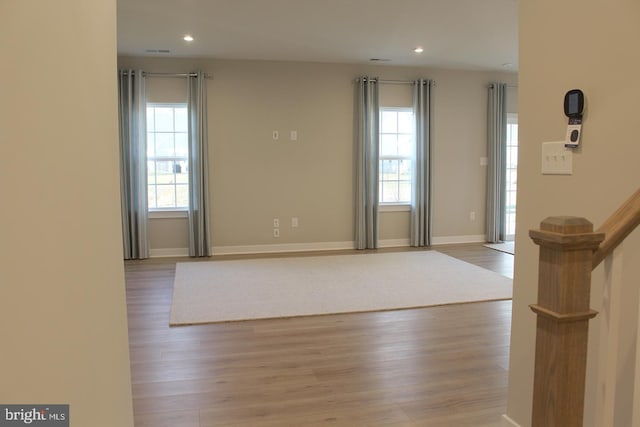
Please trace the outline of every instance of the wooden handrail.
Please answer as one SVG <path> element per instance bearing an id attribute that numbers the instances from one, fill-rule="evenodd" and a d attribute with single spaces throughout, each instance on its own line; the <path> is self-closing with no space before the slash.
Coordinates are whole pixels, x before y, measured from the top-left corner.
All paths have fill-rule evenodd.
<path id="1" fill-rule="evenodd" d="M 640 223 L 640 188 L 635 193 L 620 206 L 596 231 L 605 235 L 605 239 L 594 253 L 593 260 L 593 267 L 594 269 L 606 258 L 610 255 L 613 251 Z"/>

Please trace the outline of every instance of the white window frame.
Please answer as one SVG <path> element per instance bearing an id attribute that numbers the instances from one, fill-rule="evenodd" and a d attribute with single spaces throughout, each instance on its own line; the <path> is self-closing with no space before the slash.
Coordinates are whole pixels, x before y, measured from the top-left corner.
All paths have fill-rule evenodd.
<path id="1" fill-rule="evenodd" d="M 378 182 L 380 194 L 380 200 L 378 206 L 380 212 L 392 212 L 411 211 L 411 201 L 389 202 L 382 202 L 382 180 L 382 160 L 410 160 L 412 176 L 410 183 L 412 192 L 414 184 L 413 180 L 413 172 L 415 168 L 415 136 L 412 131 L 412 141 L 413 147 L 411 156 L 391 155 L 379 155 L 379 171 Z M 414 114 L 413 109 L 409 107 L 380 107 L 380 118 L 379 141 L 380 154 L 382 151 L 382 113 L 390 111 L 397 112 L 406 112 Z M 398 132 L 395 134 L 402 134 Z"/>
<path id="2" fill-rule="evenodd" d="M 148 207 L 148 214 L 150 219 L 169 218 L 182 218 L 188 216 L 188 205 L 186 206 L 160 207 Z M 149 156 L 148 151 L 146 158 L 147 163 L 151 161 L 185 161 L 188 166 L 189 160 L 188 152 L 185 156 L 159 156 L 157 155 Z M 147 110 L 154 107 L 165 108 L 182 108 L 187 109 L 187 103 L 174 103 L 148 102 L 146 105 Z M 147 192 L 153 187 L 157 187 L 157 183 L 151 184 L 147 183 Z M 147 134 L 152 133 L 147 126 Z M 175 186 L 179 183 L 173 182 L 174 190 L 175 192 Z M 187 186 L 189 186 L 190 182 L 187 182 Z M 150 144 L 148 140 L 146 144 Z"/>

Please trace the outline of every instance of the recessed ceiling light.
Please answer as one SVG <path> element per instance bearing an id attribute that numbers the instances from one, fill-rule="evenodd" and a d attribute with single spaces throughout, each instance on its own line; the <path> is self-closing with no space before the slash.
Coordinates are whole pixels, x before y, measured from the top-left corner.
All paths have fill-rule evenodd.
<path id="1" fill-rule="evenodd" d="M 421 47 L 420 46 L 416 47 L 413 51 L 416 53 L 421 53 L 425 50 Z"/>
<path id="2" fill-rule="evenodd" d="M 190 42 L 194 41 L 194 40 L 193 36 L 186 34 L 183 38 L 184 41 Z"/>

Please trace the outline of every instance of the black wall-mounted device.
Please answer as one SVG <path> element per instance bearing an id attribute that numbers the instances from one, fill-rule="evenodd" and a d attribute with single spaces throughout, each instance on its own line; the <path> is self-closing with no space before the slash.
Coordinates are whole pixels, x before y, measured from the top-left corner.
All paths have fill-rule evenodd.
<path id="1" fill-rule="evenodd" d="M 584 96 L 583 92 L 579 89 L 574 89 L 567 92 L 564 99 L 564 109 L 565 115 L 571 118 L 582 118 L 583 111 L 584 107 Z"/>
<path id="2" fill-rule="evenodd" d="M 572 89 L 565 94 L 564 101 L 564 113 L 569 119 L 565 142 L 565 147 L 570 148 L 577 148 L 579 145 L 584 106 L 584 93 L 579 89 Z"/>

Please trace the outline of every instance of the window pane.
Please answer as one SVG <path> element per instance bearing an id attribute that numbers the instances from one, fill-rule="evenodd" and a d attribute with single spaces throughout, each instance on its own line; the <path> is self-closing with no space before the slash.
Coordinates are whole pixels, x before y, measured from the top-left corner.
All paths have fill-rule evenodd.
<path id="1" fill-rule="evenodd" d="M 188 121 L 187 108 L 181 107 L 177 107 L 175 110 L 175 132 L 188 132 Z"/>
<path id="2" fill-rule="evenodd" d="M 514 191 L 510 191 L 506 193 L 506 201 L 507 213 L 511 212 L 515 212 L 516 202 L 516 192 Z"/>
<path id="3" fill-rule="evenodd" d="M 172 184 L 175 182 L 174 173 L 174 161 L 156 161 L 156 182 L 159 184 Z"/>
<path id="4" fill-rule="evenodd" d="M 156 183 L 155 176 L 156 176 L 155 167 L 155 161 L 152 160 L 147 162 L 147 183 L 151 185 Z"/>
<path id="5" fill-rule="evenodd" d="M 393 203 L 398 201 L 398 185 L 397 181 L 393 181 L 389 182 L 382 182 L 383 189 L 383 193 L 384 197 L 382 199 L 382 203 Z"/>
<path id="6" fill-rule="evenodd" d="M 174 133 L 159 133 L 155 135 L 156 145 L 156 156 L 175 156 L 174 147 Z"/>
<path id="7" fill-rule="evenodd" d="M 402 112 L 398 112 L 398 132 L 400 133 L 413 134 L 413 112 Z"/>
<path id="8" fill-rule="evenodd" d="M 173 113 L 174 109 L 171 107 L 155 107 L 155 130 L 158 132 L 173 132 L 174 128 L 174 124 Z"/>
<path id="9" fill-rule="evenodd" d="M 508 151 L 509 167 L 517 168 L 517 162 L 518 150 L 517 146 L 513 146 L 515 147 L 508 147 Z"/>
<path id="10" fill-rule="evenodd" d="M 175 207 L 175 187 L 172 185 L 157 185 L 157 208 L 168 208 Z"/>
<path id="11" fill-rule="evenodd" d="M 147 129 L 149 130 L 153 130 L 155 125 L 154 124 L 154 112 L 155 108 L 153 107 L 147 107 L 146 113 L 146 117 Z"/>
<path id="12" fill-rule="evenodd" d="M 148 131 L 147 136 L 147 142 L 146 140 L 147 148 L 147 157 L 151 157 L 155 156 L 155 134 Z"/>
<path id="13" fill-rule="evenodd" d="M 399 186 L 399 201 L 401 202 L 405 202 L 409 203 L 411 200 L 411 182 L 409 181 L 400 181 Z"/>
<path id="14" fill-rule="evenodd" d="M 510 144 L 517 144 L 518 136 L 518 124 L 508 124 L 507 127 L 507 143 Z"/>
<path id="15" fill-rule="evenodd" d="M 398 154 L 398 140 L 396 134 L 381 134 L 380 137 L 380 156 L 394 156 Z"/>
<path id="16" fill-rule="evenodd" d="M 174 163 L 175 177 L 176 183 L 181 183 L 188 184 L 189 180 L 189 176 L 188 172 L 187 163 L 186 161 L 178 161 Z"/>
<path id="17" fill-rule="evenodd" d="M 409 181 L 409 183 L 412 179 L 412 161 L 408 160 L 401 160 L 400 159 L 398 169 L 399 167 L 399 179 L 402 180 Z"/>
<path id="18" fill-rule="evenodd" d="M 152 209 L 157 208 L 156 201 L 156 191 L 155 193 L 156 186 L 154 185 L 149 185 L 148 188 L 148 208 Z"/>
<path id="19" fill-rule="evenodd" d="M 175 155 L 178 157 L 188 157 L 188 142 L 187 133 L 175 133 Z"/>
<path id="20" fill-rule="evenodd" d="M 381 126 L 380 128 L 382 133 L 397 133 L 397 111 L 381 111 Z"/>
<path id="21" fill-rule="evenodd" d="M 414 154 L 413 141 L 412 135 L 408 134 L 398 134 L 398 155 L 403 156 L 409 157 L 413 157 Z"/>
<path id="22" fill-rule="evenodd" d="M 397 180 L 398 178 L 398 160 L 382 160 L 381 175 L 382 181 Z"/>
<path id="23" fill-rule="evenodd" d="M 179 207 L 188 207 L 188 185 L 176 185 L 176 206 Z"/>

